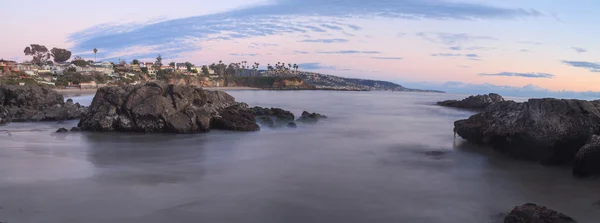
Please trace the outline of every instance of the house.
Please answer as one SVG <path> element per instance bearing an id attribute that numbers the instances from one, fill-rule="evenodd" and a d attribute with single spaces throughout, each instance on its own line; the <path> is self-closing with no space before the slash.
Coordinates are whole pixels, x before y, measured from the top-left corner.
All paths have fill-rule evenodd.
<path id="1" fill-rule="evenodd" d="M 128 65 L 128 68 L 133 71 L 136 72 L 141 72 L 141 68 L 140 67 L 138 64 L 130 64 L 132 65 Z"/>
<path id="2" fill-rule="evenodd" d="M 15 71 L 17 71 L 17 63 L 15 61 L 11 61 L 0 59 L 0 72 Z"/>
<path id="3" fill-rule="evenodd" d="M 92 64 L 92 66 L 99 67 L 108 67 L 112 68 L 113 67 L 112 63 L 111 63 L 107 61 L 102 61 L 104 62 L 96 62 Z"/>
<path id="4" fill-rule="evenodd" d="M 17 69 L 20 71 L 37 71 L 37 66 L 33 64 L 28 62 L 23 62 L 25 63 L 21 63 L 17 64 Z"/>
<path id="5" fill-rule="evenodd" d="M 174 67 L 168 66 L 161 66 L 160 69 L 161 70 L 174 71 L 175 70 Z"/>
<path id="6" fill-rule="evenodd" d="M 80 84 L 80 88 L 82 89 L 97 88 L 98 86 L 95 81 L 89 81 L 91 82 L 81 83 Z"/>
<path id="7" fill-rule="evenodd" d="M 195 70 L 199 73 L 197 74 L 202 74 L 202 66 L 194 66 L 192 69 L 193 70 Z M 211 75 L 215 74 L 215 71 L 207 67 L 208 69 L 209 75 Z"/>
<path id="8" fill-rule="evenodd" d="M 175 66 L 175 70 L 178 71 L 184 72 L 187 71 L 187 67 L 185 63 L 176 63 Z"/>

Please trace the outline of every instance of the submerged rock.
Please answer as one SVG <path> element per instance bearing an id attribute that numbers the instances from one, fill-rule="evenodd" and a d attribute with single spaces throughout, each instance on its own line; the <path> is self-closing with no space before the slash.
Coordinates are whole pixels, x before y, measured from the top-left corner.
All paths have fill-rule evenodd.
<path id="1" fill-rule="evenodd" d="M 499 95 L 494 93 L 489 94 L 470 96 L 462 100 L 449 100 L 438 102 L 437 101 L 437 105 L 450 107 L 461 108 L 467 109 L 482 110 L 486 108 L 490 105 L 494 103 L 505 101 L 503 97 Z"/>
<path id="2" fill-rule="evenodd" d="M 13 86 L 8 85 L 4 86 L 0 86 L 0 123 L 11 121 L 19 122 L 34 121 L 55 121 L 76 119 L 81 117 L 87 110 L 86 107 L 82 106 L 77 103 L 73 104 L 72 100 L 65 102 L 62 95 L 48 87 L 44 86 Z"/>
<path id="3" fill-rule="evenodd" d="M 464 120 L 459 120 L 454 123 L 454 129 L 457 134 L 468 141 L 476 143 L 491 144 L 496 149 L 517 158 L 539 161 L 548 164 L 559 164 L 571 162 L 575 155 L 591 136 L 600 131 L 600 110 L 591 102 L 579 100 L 564 100 L 547 98 L 545 99 L 531 99 L 526 102 L 520 103 L 509 101 L 493 103 L 482 112 Z"/>
<path id="4" fill-rule="evenodd" d="M 286 126 L 291 127 L 290 123 L 294 123 L 295 115 L 289 111 L 278 108 L 273 108 L 253 107 L 251 109 L 252 113 L 256 115 L 257 122 L 265 126 L 272 128 L 276 128 Z"/>
<path id="5" fill-rule="evenodd" d="M 299 122 L 311 124 L 317 123 L 320 119 L 324 119 L 328 117 L 327 116 L 316 113 L 310 113 L 306 111 L 303 111 L 300 118 L 297 121 Z"/>
<path id="6" fill-rule="evenodd" d="M 530 203 L 515 207 L 504 219 L 504 223 L 577 223 L 577 221 L 570 217 L 562 213 L 553 210 L 546 207 Z"/>
<path id="7" fill-rule="evenodd" d="M 576 153 L 573 164 L 573 175 L 579 177 L 584 177 L 594 175 L 600 173 L 600 136 L 594 134 L 582 148 Z"/>
<path id="8" fill-rule="evenodd" d="M 211 120 L 216 117 L 223 118 L 224 116 L 219 116 L 219 111 L 236 104 L 235 99 L 227 93 L 219 91 L 206 91 L 201 88 L 192 86 L 170 85 L 163 83 L 148 83 L 144 85 L 136 85 L 121 87 L 116 86 L 99 88 L 89 108 L 89 114 L 83 117 L 78 125 L 82 130 L 93 131 L 152 132 L 191 133 L 205 132 L 209 131 L 212 124 Z"/>
<path id="9" fill-rule="evenodd" d="M 77 127 L 73 127 L 69 130 L 72 132 L 77 132 L 81 131 L 81 129 Z"/>
<path id="10" fill-rule="evenodd" d="M 60 133 L 64 133 L 69 132 L 69 130 L 65 128 L 60 128 L 55 132 Z"/>

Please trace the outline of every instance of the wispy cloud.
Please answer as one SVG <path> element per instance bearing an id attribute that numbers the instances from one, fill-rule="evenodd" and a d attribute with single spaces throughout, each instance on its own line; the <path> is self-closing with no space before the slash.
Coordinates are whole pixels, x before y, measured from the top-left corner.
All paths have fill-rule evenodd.
<path id="1" fill-rule="evenodd" d="M 534 41 L 519 41 L 518 43 L 530 45 L 543 45 L 543 43 Z"/>
<path id="2" fill-rule="evenodd" d="M 431 54 L 431 56 L 438 57 L 438 56 L 441 57 L 459 57 L 463 55 L 461 54 L 445 53 L 434 53 L 436 54 Z"/>
<path id="3" fill-rule="evenodd" d="M 464 33 L 453 33 L 431 32 L 420 32 L 415 34 L 425 40 L 435 43 L 438 43 L 446 45 L 453 45 L 460 46 L 464 44 L 469 43 L 476 41 L 483 40 L 496 40 L 496 38 L 489 36 L 477 36 L 471 35 Z"/>
<path id="4" fill-rule="evenodd" d="M 181 53 L 197 51 L 207 41 L 226 41 L 234 39 L 244 39 L 290 33 L 298 35 L 314 32 L 325 33 L 332 30 L 343 30 L 343 27 L 349 27 L 348 31 L 356 31 L 359 26 L 351 25 L 336 25 L 332 22 L 308 23 L 301 18 L 314 17 L 322 17 L 343 19 L 354 18 L 371 18 L 376 17 L 406 19 L 468 20 L 473 19 L 509 19 L 531 17 L 536 17 L 542 15 L 538 11 L 527 9 L 498 7 L 479 3 L 460 3 L 445 0 L 431 1 L 399 0 L 371 0 L 368 5 L 356 0 L 345 1 L 341 5 L 339 0 L 280 0 L 270 4 L 252 6 L 219 13 L 175 19 L 150 21 L 145 23 L 107 24 L 98 25 L 72 34 L 68 36 L 69 41 L 75 45 L 73 51 L 81 51 L 98 48 L 106 49 L 98 54 L 99 58 L 112 59 L 105 54 L 137 45 L 154 46 L 156 53 L 161 53 L 166 56 L 175 57 Z M 454 36 L 455 40 L 444 40 L 444 42 L 461 42 L 461 36 Z"/>
<path id="5" fill-rule="evenodd" d="M 530 50 L 526 49 L 521 49 L 520 52 L 532 52 Z"/>
<path id="6" fill-rule="evenodd" d="M 348 24 L 347 27 L 356 31 L 361 30 L 362 30 L 362 27 L 358 26 L 359 25 Z"/>
<path id="7" fill-rule="evenodd" d="M 563 60 L 562 62 L 565 64 L 573 67 L 584 68 L 590 71 L 591 72 L 600 72 L 600 63 L 591 62 L 581 61 L 569 61 Z"/>
<path id="8" fill-rule="evenodd" d="M 326 66 L 320 63 L 316 62 L 312 62 L 310 63 L 302 63 L 298 64 L 299 69 L 304 70 L 312 70 L 329 69 L 336 69 L 336 67 L 332 66 Z"/>
<path id="9" fill-rule="evenodd" d="M 367 51 L 349 50 L 342 50 L 340 51 L 320 51 L 317 53 L 324 54 L 379 54 L 382 52 L 376 51 Z"/>
<path id="10" fill-rule="evenodd" d="M 534 78 L 554 78 L 555 76 L 556 75 L 545 73 L 528 73 L 508 72 L 502 72 L 500 73 L 482 73 L 478 75 L 481 76 L 498 76 L 515 77 Z"/>
<path id="11" fill-rule="evenodd" d="M 347 39 L 335 38 L 337 39 L 307 39 L 299 41 L 300 42 L 317 43 L 342 43 L 349 42 L 349 40 Z"/>
<path id="12" fill-rule="evenodd" d="M 578 47 L 571 47 L 571 49 L 578 53 L 583 53 L 588 52 L 586 49 Z"/>
<path id="13" fill-rule="evenodd" d="M 459 67 L 464 68 L 469 68 L 469 66 L 463 65 L 459 65 Z"/>
<path id="14" fill-rule="evenodd" d="M 400 57 L 371 57 L 371 59 L 386 60 L 401 60 L 404 58 Z"/>
<path id="15" fill-rule="evenodd" d="M 479 46 L 467 47 L 456 46 L 447 47 L 449 48 L 447 49 L 457 51 L 462 50 L 470 51 L 479 50 L 492 50 L 496 48 L 488 47 L 483 47 Z"/>
<path id="16" fill-rule="evenodd" d="M 402 37 L 406 35 L 407 35 L 407 33 L 401 32 L 400 32 L 396 34 L 396 37 Z"/>
<path id="17" fill-rule="evenodd" d="M 260 54 L 252 53 L 245 54 L 243 53 L 240 54 L 236 53 L 232 53 L 228 55 L 235 56 L 247 56 L 251 57 L 253 56 L 257 56 Z"/>
<path id="18" fill-rule="evenodd" d="M 292 52 L 294 53 L 292 54 L 309 54 L 309 52 L 304 51 L 300 51 L 296 50 Z"/>
<path id="19" fill-rule="evenodd" d="M 476 54 L 466 54 L 465 57 L 472 58 L 480 58 L 480 56 Z"/>

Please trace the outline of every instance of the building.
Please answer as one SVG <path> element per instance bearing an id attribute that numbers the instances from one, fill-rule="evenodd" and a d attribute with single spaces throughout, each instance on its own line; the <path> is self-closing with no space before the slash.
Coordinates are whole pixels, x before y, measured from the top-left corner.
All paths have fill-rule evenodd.
<path id="1" fill-rule="evenodd" d="M 128 68 L 131 70 L 135 72 L 141 72 L 141 69 L 139 64 L 130 64 L 132 65 L 128 65 Z"/>
<path id="2" fill-rule="evenodd" d="M 176 63 L 175 66 L 175 70 L 182 72 L 183 72 L 187 71 L 187 67 L 185 63 Z"/>
<path id="3" fill-rule="evenodd" d="M 21 63 L 17 64 L 17 70 L 22 71 L 37 71 L 37 66 L 31 63 L 27 62 L 23 63 Z"/>
<path id="4" fill-rule="evenodd" d="M 17 71 L 17 63 L 15 61 L 11 61 L 0 59 L 0 72 Z"/>
<path id="5" fill-rule="evenodd" d="M 95 81 L 89 81 L 91 82 L 81 83 L 80 84 L 80 88 L 82 89 L 97 88 L 98 86 Z"/>

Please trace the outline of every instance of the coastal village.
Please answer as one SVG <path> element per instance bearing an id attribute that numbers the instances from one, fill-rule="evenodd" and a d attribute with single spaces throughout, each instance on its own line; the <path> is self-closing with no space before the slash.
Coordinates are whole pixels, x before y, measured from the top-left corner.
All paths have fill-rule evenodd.
<path id="1" fill-rule="evenodd" d="M 302 71 L 300 65 L 296 64 L 280 62 L 265 65 L 255 62 L 243 61 L 225 64 L 222 60 L 212 64 L 196 65 L 190 62 L 165 62 L 159 53 L 154 61 L 126 60 L 106 61 L 87 60 L 78 55 L 71 58 L 71 52 L 65 49 L 55 48 L 49 49 L 42 45 L 32 44 L 24 49 L 25 56 L 32 56 L 31 60 L 20 62 L 10 60 L 0 59 L 0 84 L 15 85 L 47 85 L 60 89 L 93 89 L 109 85 L 124 85 L 144 83 L 150 81 L 162 81 L 174 84 L 194 85 L 204 87 L 250 87 L 266 89 L 313 90 L 317 89 L 326 90 L 343 90 L 360 91 L 379 90 L 408 91 L 412 90 L 390 82 L 359 79 L 346 78 L 312 72 Z M 94 55 L 99 51 L 94 49 Z"/>

